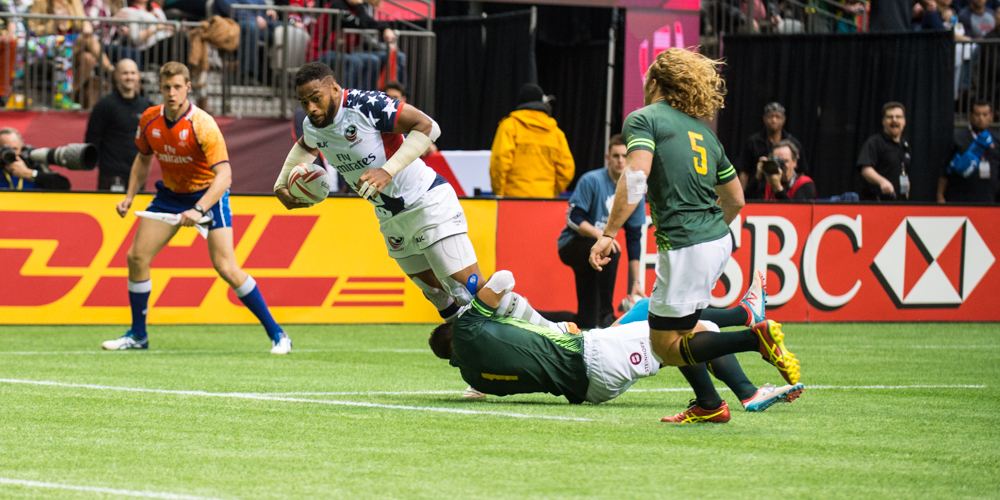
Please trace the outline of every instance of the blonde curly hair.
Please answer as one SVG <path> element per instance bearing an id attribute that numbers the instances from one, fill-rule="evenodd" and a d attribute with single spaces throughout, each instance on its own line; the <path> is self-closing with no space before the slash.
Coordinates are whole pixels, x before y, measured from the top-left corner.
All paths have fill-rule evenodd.
<path id="1" fill-rule="evenodd" d="M 724 64 L 720 61 L 711 59 L 695 52 L 679 48 L 671 48 L 657 55 L 656 59 L 648 69 L 647 78 L 656 80 L 661 93 L 671 107 L 695 118 L 712 118 L 717 110 L 724 107 L 724 97 L 727 93 L 725 82 L 719 74 L 718 68 Z"/>

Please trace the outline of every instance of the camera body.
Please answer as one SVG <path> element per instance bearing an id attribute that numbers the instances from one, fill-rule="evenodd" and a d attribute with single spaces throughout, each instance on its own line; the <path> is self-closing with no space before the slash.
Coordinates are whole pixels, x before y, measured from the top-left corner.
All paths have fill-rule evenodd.
<path id="1" fill-rule="evenodd" d="M 778 157 L 773 157 L 773 156 L 764 161 L 761 168 L 765 174 L 770 175 L 778 174 L 783 172 L 785 167 L 785 159 Z"/>

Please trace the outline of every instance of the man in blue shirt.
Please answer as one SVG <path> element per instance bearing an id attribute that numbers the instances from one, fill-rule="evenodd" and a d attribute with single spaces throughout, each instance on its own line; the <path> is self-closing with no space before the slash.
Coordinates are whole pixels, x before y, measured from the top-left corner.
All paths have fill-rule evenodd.
<path id="1" fill-rule="evenodd" d="M 610 326 L 614 321 L 613 294 L 620 250 L 617 243 L 604 273 L 594 270 L 588 262 L 590 249 L 601 236 L 608 219 L 618 182 L 625 166 L 626 146 L 620 134 L 616 134 L 609 140 L 609 151 L 606 157 L 608 168 L 590 171 L 581 176 L 570 200 L 567 215 L 567 226 L 560 235 L 558 242 L 560 260 L 574 270 L 578 305 L 576 322 L 581 329 Z M 624 225 L 629 262 L 629 295 L 645 296 L 639 282 L 641 246 L 641 232 L 645 219 L 645 197 Z"/>

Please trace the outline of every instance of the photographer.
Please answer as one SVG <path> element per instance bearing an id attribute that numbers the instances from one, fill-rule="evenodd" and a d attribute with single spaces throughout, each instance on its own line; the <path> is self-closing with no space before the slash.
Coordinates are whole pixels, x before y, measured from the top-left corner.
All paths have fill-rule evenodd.
<path id="1" fill-rule="evenodd" d="M 47 166 L 34 163 L 23 154 L 24 145 L 20 133 L 16 129 L 8 127 L 0 130 L 0 165 L 3 169 L 3 175 L 0 179 L 0 189 L 9 190 L 43 189 L 52 190 L 70 190 L 70 181 L 63 176 L 48 170 Z"/>
<path id="2" fill-rule="evenodd" d="M 764 193 L 765 199 L 769 201 L 778 201 L 791 200 L 812 202 L 816 200 L 816 189 L 813 180 L 805 175 L 799 175 L 796 171 L 800 155 L 799 148 L 789 140 L 783 140 L 774 144 L 770 157 L 760 157 L 757 166 L 757 179 L 766 179 Z"/>

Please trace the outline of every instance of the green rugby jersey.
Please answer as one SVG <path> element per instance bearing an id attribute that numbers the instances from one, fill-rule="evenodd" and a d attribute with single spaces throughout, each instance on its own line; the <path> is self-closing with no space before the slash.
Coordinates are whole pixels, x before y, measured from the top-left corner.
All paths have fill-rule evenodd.
<path id="1" fill-rule="evenodd" d="M 732 181 L 738 176 L 716 135 L 701 121 L 674 109 L 663 100 L 634 111 L 626 118 L 622 133 L 629 153 L 636 150 L 646 150 L 653 153 L 652 169 L 648 181 L 647 201 L 649 205 L 658 248 L 662 250 L 678 249 L 721 238 L 729 233 L 721 208 L 715 205 L 715 186 Z"/>
<path id="2" fill-rule="evenodd" d="M 453 354 L 449 364 L 459 368 L 463 379 L 477 391 L 500 396 L 523 393 L 547 392 L 557 396 L 565 396 L 571 403 L 578 404 L 584 401 L 589 386 L 583 354 L 583 335 L 566 334 L 518 319 L 493 317 L 495 311 L 476 299 L 471 308 L 463 313 L 452 326 Z"/>

